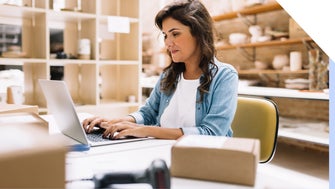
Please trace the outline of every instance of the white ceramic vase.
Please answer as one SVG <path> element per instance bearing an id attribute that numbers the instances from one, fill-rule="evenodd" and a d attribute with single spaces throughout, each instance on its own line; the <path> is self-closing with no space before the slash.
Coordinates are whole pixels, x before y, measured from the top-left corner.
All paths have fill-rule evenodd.
<path id="1" fill-rule="evenodd" d="M 272 65 L 274 69 L 279 70 L 283 69 L 284 67 L 289 65 L 289 56 L 285 54 L 278 54 L 274 56 L 273 60 Z"/>

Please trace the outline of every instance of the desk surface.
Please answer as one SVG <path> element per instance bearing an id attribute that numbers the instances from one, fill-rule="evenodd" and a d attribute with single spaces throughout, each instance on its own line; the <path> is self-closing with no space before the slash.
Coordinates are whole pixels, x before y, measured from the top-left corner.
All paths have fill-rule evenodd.
<path id="1" fill-rule="evenodd" d="M 154 159 L 164 159 L 169 167 L 170 165 L 171 148 L 175 141 L 171 140 L 162 140 L 152 139 L 154 140 L 139 141 L 114 145 L 95 147 L 85 152 L 68 152 L 66 165 L 67 173 L 66 171 L 67 188 L 94 188 L 92 181 L 79 181 L 82 179 L 90 179 L 95 173 L 104 172 L 109 170 L 113 171 L 124 170 L 122 171 L 130 170 L 143 170 L 147 168 Z M 172 177 L 171 182 L 171 188 L 174 189 L 194 188 L 227 189 L 246 189 L 255 188 L 260 189 L 269 188 L 267 189 L 276 188 L 286 189 L 301 188 L 307 189 L 310 188 L 328 188 L 328 181 L 322 180 L 300 173 L 295 172 L 270 164 L 259 164 L 257 174 L 255 187 L 225 183 L 213 182 Z M 144 184 L 131 184 L 129 185 L 116 185 L 112 188 L 134 188 L 138 189 L 143 188 L 151 188 L 151 186 Z M 301 182 L 297 182 L 297 180 L 301 180 Z"/>
<path id="2" fill-rule="evenodd" d="M 92 178 L 94 174 L 109 171 L 137 171 L 146 169 L 154 159 L 164 159 L 169 168 L 171 161 L 171 148 L 175 141 L 173 140 L 168 140 L 150 139 L 152 140 L 137 141 L 125 143 L 95 147 L 92 147 L 89 151 L 79 152 L 68 152 L 66 159 L 66 188 L 72 189 L 83 188 L 94 188 L 93 182 L 88 180 Z M 171 177 L 171 189 L 183 189 L 187 188 L 198 189 L 249 189 L 253 188 L 260 189 L 310 189 L 329 188 L 329 181 L 320 179 L 312 176 L 268 163 L 269 164 L 258 164 L 256 180 L 254 187 L 243 185 L 188 179 Z M 151 189 L 151 186 L 144 184 L 128 184 L 126 185 L 113 185 L 113 188 Z M 43 116 L 49 123 L 49 133 L 59 133 L 53 119 L 47 116 Z"/>

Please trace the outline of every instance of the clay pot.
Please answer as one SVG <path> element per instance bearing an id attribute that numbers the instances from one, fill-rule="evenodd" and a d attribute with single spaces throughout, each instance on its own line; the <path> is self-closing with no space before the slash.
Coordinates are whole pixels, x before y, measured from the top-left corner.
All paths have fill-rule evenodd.
<path id="1" fill-rule="evenodd" d="M 289 56 L 285 54 L 277 54 L 279 55 L 275 55 L 273 59 L 272 65 L 274 69 L 279 70 L 283 69 L 284 67 L 289 65 Z"/>
<path id="2" fill-rule="evenodd" d="M 255 68 L 258 70 L 264 70 L 268 68 L 268 64 L 265 62 L 259 61 L 255 61 L 254 64 L 255 64 Z"/>

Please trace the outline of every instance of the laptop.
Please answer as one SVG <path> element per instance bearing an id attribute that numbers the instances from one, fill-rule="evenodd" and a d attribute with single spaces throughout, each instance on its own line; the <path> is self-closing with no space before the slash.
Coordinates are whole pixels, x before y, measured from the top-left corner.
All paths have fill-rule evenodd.
<path id="1" fill-rule="evenodd" d="M 129 138 L 113 140 L 102 138 L 103 129 L 96 129 L 94 132 L 87 134 L 83 128 L 80 121 L 79 117 L 76 112 L 75 107 L 65 82 L 61 80 L 54 80 L 38 79 L 39 83 L 42 89 L 42 91 L 46 99 L 47 103 L 48 112 L 52 114 L 54 118 L 58 128 L 61 132 L 63 134 L 86 146 L 90 146 L 91 147 L 105 145 L 116 144 L 128 142 L 131 142 L 148 139 L 149 138 Z"/>

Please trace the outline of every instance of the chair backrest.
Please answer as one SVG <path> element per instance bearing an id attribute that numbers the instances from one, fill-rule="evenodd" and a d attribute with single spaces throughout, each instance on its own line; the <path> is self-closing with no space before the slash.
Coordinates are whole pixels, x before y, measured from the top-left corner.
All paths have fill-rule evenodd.
<path id="1" fill-rule="evenodd" d="M 233 134 L 234 137 L 251 138 L 255 138 L 260 140 L 260 157 L 259 162 L 263 163 L 270 162 L 275 152 L 277 140 L 278 128 L 278 109 L 275 103 L 268 99 L 249 97 L 243 97 L 239 96 L 237 108 L 234 119 L 232 124 Z"/>

